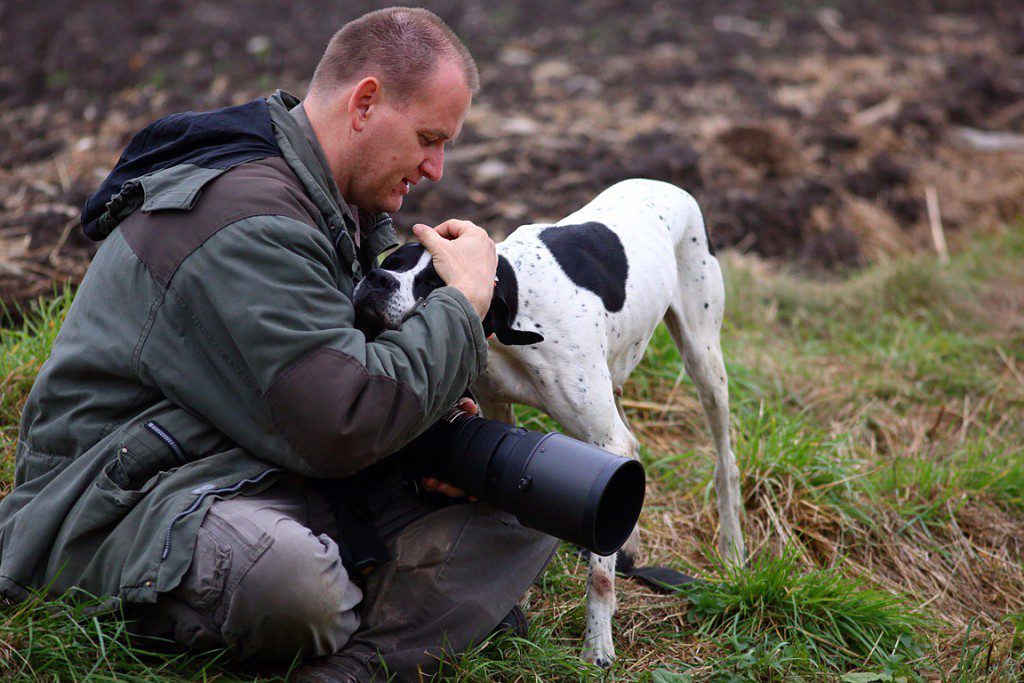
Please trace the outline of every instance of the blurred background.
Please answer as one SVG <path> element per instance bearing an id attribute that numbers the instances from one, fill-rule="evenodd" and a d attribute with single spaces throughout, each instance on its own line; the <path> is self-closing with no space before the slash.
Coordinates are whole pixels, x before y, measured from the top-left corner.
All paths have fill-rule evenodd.
<path id="1" fill-rule="evenodd" d="M 418 220 L 433 224 L 450 217 L 471 218 L 500 238 L 521 223 L 558 219 L 616 180 L 638 175 L 673 182 L 695 195 L 705 212 L 714 244 L 784 260 L 828 278 L 905 252 L 940 249 L 943 236 L 951 249 L 977 234 L 995 231 L 1020 216 L 1024 197 L 1024 3 L 1014 0 L 923 0 L 883 1 L 719 0 L 641 2 L 554 0 L 446 0 L 422 3 L 452 25 L 478 60 L 483 86 L 459 140 L 449 152 L 443 182 L 417 187 L 395 219 L 402 232 Z M 258 0 L 97 2 L 0 2 L 0 299 L 8 308 L 52 291 L 53 283 L 79 281 L 96 246 L 82 235 L 76 216 L 135 130 L 164 114 L 240 103 L 282 87 L 302 97 L 316 62 L 332 33 L 349 19 L 390 3 Z"/>

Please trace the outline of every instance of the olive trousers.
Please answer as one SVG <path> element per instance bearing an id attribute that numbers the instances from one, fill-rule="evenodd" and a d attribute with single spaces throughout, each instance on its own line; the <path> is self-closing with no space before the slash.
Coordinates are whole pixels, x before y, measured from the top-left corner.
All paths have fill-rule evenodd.
<path id="1" fill-rule="evenodd" d="M 285 661 L 332 655 L 355 680 L 414 680 L 437 671 L 443 658 L 463 651 L 484 639 L 517 602 L 548 563 L 558 542 L 554 538 L 521 526 L 514 517 L 484 502 L 434 506 L 423 502 L 395 473 L 363 487 L 358 497 L 387 550 L 387 560 L 365 576 L 350 576 L 343 564 L 338 524 L 324 495 L 300 481 L 280 482 L 257 494 L 214 501 L 200 526 L 191 566 L 176 589 L 161 596 L 156 604 L 137 606 L 129 611 L 134 634 L 171 639 L 192 649 L 227 647 L 238 658 Z"/>

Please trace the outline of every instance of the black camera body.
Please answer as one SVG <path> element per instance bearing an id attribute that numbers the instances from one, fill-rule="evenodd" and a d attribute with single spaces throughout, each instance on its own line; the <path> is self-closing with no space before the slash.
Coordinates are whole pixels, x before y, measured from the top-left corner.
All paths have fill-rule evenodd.
<path id="1" fill-rule="evenodd" d="M 487 501 L 516 516 L 523 525 L 580 545 L 600 555 L 610 555 L 619 549 L 635 526 L 642 508 L 645 490 L 645 473 L 640 463 L 557 433 L 544 434 L 476 416 L 455 408 L 396 454 L 409 475 L 435 477 L 465 490 L 468 494 Z"/>

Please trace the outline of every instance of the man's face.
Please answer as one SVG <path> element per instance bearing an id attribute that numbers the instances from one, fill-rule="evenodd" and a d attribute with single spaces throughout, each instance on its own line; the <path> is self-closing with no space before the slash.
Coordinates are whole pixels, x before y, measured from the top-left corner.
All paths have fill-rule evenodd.
<path id="1" fill-rule="evenodd" d="M 346 200 L 367 211 L 397 212 L 410 189 L 424 178 L 437 182 L 442 178 L 445 144 L 459 134 L 472 97 L 457 63 L 446 61 L 439 65 L 430 82 L 423 85 L 422 91 L 402 104 L 395 104 L 393 96 L 389 98 L 385 89 L 381 103 L 372 108 L 361 133 L 354 166 L 358 170 L 352 178 Z"/>

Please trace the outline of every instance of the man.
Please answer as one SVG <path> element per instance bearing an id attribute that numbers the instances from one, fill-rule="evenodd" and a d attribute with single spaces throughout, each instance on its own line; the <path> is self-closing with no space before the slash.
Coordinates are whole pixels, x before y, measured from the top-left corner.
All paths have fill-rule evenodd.
<path id="1" fill-rule="evenodd" d="M 303 104 L 286 93 L 219 111 L 174 115 L 150 125 L 132 139 L 115 169 L 85 207 L 82 224 L 89 235 L 103 241 L 25 407 L 16 454 L 16 487 L 0 504 L 0 591 L 22 598 L 30 588 L 86 592 L 99 598 L 99 610 L 124 606 L 141 634 L 167 636 L 192 648 L 227 646 L 237 657 L 328 657 L 306 666 L 304 676 L 318 680 L 362 680 L 395 673 L 401 679 L 435 671 L 442 652 L 462 650 L 488 635 L 547 563 L 555 543 L 484 503 L 427 505 L 404 483 L 401 470 L 387 457 L 439 418 L 484 368 L 487 351 L 480 320 L 489 305 L 496 265 L 494 245 L 480 228 L 462 220 L 414 228 L 448 285 L 427 296 L 399 329 L 369 340 L 356 328 L 351 296 L 356 281 L 396 239 L 387 213 L 422 179 L 441 180 L 445 143 L 457 136 L 478 83 L 473 59 L 447 26 L 426 10 L 389 8 L 350 22 L 331 39 Z M 461 493 L 438 481 L 426 484 L 445 494 Z"/>

